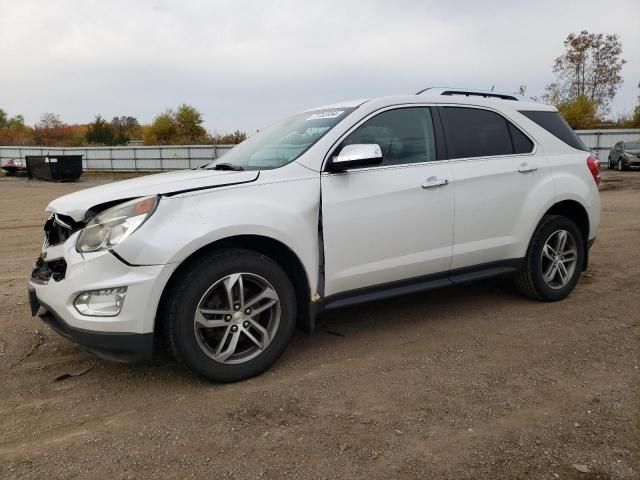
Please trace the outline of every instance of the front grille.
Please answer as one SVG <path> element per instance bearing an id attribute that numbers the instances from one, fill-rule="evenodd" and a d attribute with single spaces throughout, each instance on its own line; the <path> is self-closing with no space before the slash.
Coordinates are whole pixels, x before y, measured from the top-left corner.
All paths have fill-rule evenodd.
<path id="1" fill-rule="evenodd" d="M 54 214 L 47 220 L 44 227 L 45 235 L 45 247 L 57 245 L 63 243 L 74 233 L 84 227 L 84 223 L 80 222 L 77 222 L 70 217 L 64 215 Z"/>
<path id="2" fill-rule="evenodd" d="M 47 283 L 52 277 L 55 282 L 64 279 L 66 272 L 67 265 L 65 259 L 58 259 L 46 262 L 40 257 L 39 257 L 33 267 L 31 278 L 38 283 Z"/>

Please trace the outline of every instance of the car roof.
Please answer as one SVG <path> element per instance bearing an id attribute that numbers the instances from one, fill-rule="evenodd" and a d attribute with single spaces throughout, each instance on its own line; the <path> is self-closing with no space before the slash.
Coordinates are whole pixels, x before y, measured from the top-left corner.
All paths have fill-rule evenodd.
<path id="1" fill-rule="evenodd" d="M 368 107 L 381 108 L 388 106 L 404 104 L 422 104 L 426 103 L 437 104 L 454 104 L 476 106 L 485 106 L 499 109 L 506 107 L 516 110 L 557 111 L 555 107 L 545 104 L 532 101 L 509 100 L 496 98 L 486 98 L 478 96 L 452 95 L 439 95 L 421 94 L 419 95 L 411 95 L 389 96 L 366 99 L 361 99 L 345 101 L 313 108 L 304 111 L 312 111 L 324 109 L 356 108 L 366 103 Z"/>

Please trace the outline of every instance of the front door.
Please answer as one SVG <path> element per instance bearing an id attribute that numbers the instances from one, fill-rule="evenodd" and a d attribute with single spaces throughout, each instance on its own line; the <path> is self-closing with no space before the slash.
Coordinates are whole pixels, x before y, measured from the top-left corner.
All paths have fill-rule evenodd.
<path id="1" fill-rule="evenodd" d="M 343 146 L 350 144 L 379 144 L 383 154 L 383 162 L 379 166 L 356 169 L 341 173 L 323 173 L 321 178 L 322 188 L 322 218 L 325 258 L 325 295 L 333 294 L 438 273 L 448 273 L 452 254 L 454 200 L 450 167 L 446 160 L 438 160 L 431 109 L 427 107 L 407 107 L 386 110 L 367 120 L 350 133 L 331 155 L 336 155 Z"/>

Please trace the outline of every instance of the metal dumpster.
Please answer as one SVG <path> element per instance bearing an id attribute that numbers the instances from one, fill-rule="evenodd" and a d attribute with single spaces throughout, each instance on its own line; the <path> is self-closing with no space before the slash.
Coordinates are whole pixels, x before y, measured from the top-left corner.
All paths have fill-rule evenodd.
<path id="1" fill-rule="evenodd" d="M 28 175 L 30 179 L 34 178 L 42 180 L 64 182 L 78 180 L 82 173 L 82 161 L 83 155 L 48 155 L 44 156 L 25 156 Z"/>

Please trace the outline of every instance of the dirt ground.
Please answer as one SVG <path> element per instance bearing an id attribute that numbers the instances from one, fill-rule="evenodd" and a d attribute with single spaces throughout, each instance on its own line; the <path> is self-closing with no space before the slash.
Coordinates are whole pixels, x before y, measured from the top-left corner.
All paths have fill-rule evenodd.
<path id="1" fill-rule="evenodd" d="M 165 358 L 139 366 L 97 360 L 29 315 L 25 284 L 41 245 L 45 205 L 57 196 L 105 181 L 97 178 L 73 184 L 53 184 L 0 177 L 0 478 L 220 478 L 515 479 L 639 479 L 640 467 L 640 172 L 604 172 L 602 185 L 603 219 L 589 268 L 574 293 L 564 301 L 552 304 L 537 303 L 519 296 L 506 281 L 490 281 L 371 304 L 325 314 L 319 329 L 312 337 L 299 332 L 283 358 L 267 374 L 241 383 L 225 385 L 206 383 Z"/>

